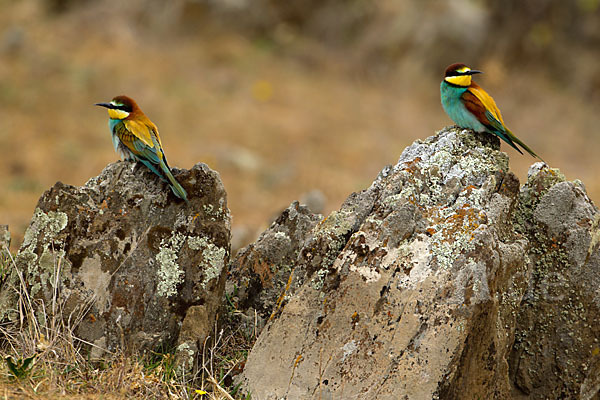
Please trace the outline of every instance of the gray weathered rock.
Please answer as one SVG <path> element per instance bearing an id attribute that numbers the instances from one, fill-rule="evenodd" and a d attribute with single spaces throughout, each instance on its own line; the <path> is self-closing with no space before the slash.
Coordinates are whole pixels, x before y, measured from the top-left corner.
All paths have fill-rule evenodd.
<path id="1" fill-rule="evenodd" d="M 4 269 L 8 269 L 9 257 L 9 251 L 11 240 L 10 231 L 9 233 L 8 225 L 0 225 L 0 282 L 4 277 L 5 273 Z"/>
<path id="2" fill-rule="evenodd" d="M 565 182 L 556 171 L 536 163 L 527 185 L 520 192 L 518 179 L 508 171 L 508 157 L 499 151 L 499 141 L 493 137 L 452 128 L 406 148 L 396 166 L 385 168 L 368 190 L 351 195 L 341 207 L 309 232 L 291 273 L 293 292 L 288 293 L 286 304 L 266 326 L 250 354 L 241 380 L 256 399 L 303 398 L 420 399 L 509 398 L 530 393 L 537 398 L 554 398 L 553 392 L 588 400 L 598 395 L 598 320 L 599 313 L 598 213 L 580 184 Z"/>
<path id="3" fill-rule="evenodd" d="M 536 164 L 530 169 L 528 181 L 521 191 L 517 222 L 517 228 L 523 232 L 530 241 L 529 257 L 533 267 L 531 278 L 518 315 L 515 342 L 509 361 L 511 377 L 522 398 L 539 399 L 553 398 L 586 399 L 600 399 L 600 265 L 599 230 L 600 214 L 586 194 L 585 189 L 579 181 L 567 182 L 559 172 Z"/>
<path id="4" fill-rule="evenodd" d="M 215 313 L 224 289 L 229 252 L 230 220 L 225 191 L 218 174 L 203 164 L 197 164 L 190 170 L 176 170 L 176 177 L 188 192 L 190 201 L 188 205 L 174 197 L 170 189 L 147 169 L 126 161 L 108 165 L 99 176 L 78 187 L 58 183 L 41 197 L 16 259 L 16 266 L 23 274 L 29 293 L 35 301 L 37 318 L 41 324 L 48 324 L 55 315 L 76 326 L 75 335 L 93 345 L 90 349 L 92 358 L 101 356 L 104 350 L 142 350 L 164 348 L 178 344 L 185 358 L 193 354 L 196 340 L 202 341 L 211 331 Z M 15 304 L 8 303 L 0 305 L 4 318 L 14 316 Z"/>
<path id="5" fill-rule="evenodd" d="M 291 293 L 295 288 L 290 287 L 287 283 L 300 251 L 306 245 L 305 241 L 313 227 L 323 218 L 320 214 L 313 214 L 310 209 L 301 205 L 296 201 L 283 211 L 266 231 L 262 233 L 256 242 L 239 251 L 229 267 L 229 277 L 227 282 L 226 291 L 231 302 L 235 303 L 236 309 L 246 314 L 247 319 L 254 321 L 254 311 L 256 311 L 260 329 L 276 307 L 281 304 L 286 293 Z"/>
<path id="6" fill-rule="evenodd" d="M 8 225 L 0 225 L 0 248 L 9 248 L 11 239 L 10 233 L 8 227 Z"/>

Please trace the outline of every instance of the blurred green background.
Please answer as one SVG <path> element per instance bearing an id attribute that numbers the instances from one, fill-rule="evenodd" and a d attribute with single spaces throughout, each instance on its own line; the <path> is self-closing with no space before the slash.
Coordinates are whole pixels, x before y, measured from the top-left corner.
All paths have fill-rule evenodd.
<path id="1" fill-rule="evenodd" d="M 600 23 L 600 0 L 553 1 L 549 0 L 448 0 L 173 0 L 89 1 L 79 0 L 0 0 L 0 223 L 9 223 L 15 250 L 19 245 L 40 194 L 57 181 L 80 186 L 118 158 L 112 147 L 105 110 L 92 106 L 122 93 L 133 97 L 158 127 L 170 165 L 188 169 L 202 161 L 221 173 L 233 218 L 234 246 L 242 246 L 268 225 L 271 217 L 295 199 L 307 199 L 324 213 L 337 208 L 349 193 L 367 187 L 384 165 L 394 163 L 406 146 L 450 124 L 439 103 L 439 83 L 446 65 L 459 61 L 486 72 L 476 79 L 496 100 L 510 129 L 569 179 L 582 179 L 593 199 L 600 197 Z M 511 168 L 523 182 L 534 159 L 502 145 L 511 158 Z"/>

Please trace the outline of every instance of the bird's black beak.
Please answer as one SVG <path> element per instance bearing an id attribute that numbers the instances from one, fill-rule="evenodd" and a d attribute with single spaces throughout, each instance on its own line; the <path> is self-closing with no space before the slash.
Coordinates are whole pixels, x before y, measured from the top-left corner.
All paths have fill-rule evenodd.
<path id="1" fill-rule="evenodd" d="M 111 109 L 111 108 L 115 108 L 114 107 L 112 104 L 108 103 L 97 103 L 94 105 L 99 106 Z"/>
<path id="2" fill-rule="evenodd" d="M 472 75 L 476 74 L 483 73 L 483 71 L 475 70 L 470 70 L 469 72 L 468 70 L 468 75 Z"/>

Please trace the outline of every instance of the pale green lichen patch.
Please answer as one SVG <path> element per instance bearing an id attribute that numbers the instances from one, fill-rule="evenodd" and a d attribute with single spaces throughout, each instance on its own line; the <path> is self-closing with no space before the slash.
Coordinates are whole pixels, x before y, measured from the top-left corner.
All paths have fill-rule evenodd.
<path id="1" fill-rule="evenodd" d="M 382 202 L 387 207 L 391 209 L 393 209 L 397 207 L 401 204 L 405 202 L 406 202 L 406 198 L 403 194 L 399 193 L 400 194 L 396 194 L 385 197 Z"/>
<path id="2" fill-rule="evenodd" d="M 34 297 L 42 288 L 42 283 L 52 283 L 56 281 L 55 276 L 57 270 L 59 260 L 64 267 L 69 267 L 69 263 L 64 263 L 64 251 L 59 250 L 62 246 L 58 243 L 54 243 L 55 236 L 67 226 L 68 220 L 67 214 L 57 211 L 50 211 L 46 213 L 40 209 L 36 208 L 30 224 L 24 236 L 24 242 L 16 258 L 18 266 L 30 275 L 38 278 L 31 281 L 31 293 Z M 43 243 L 42 255 L 36 254 L 38 243 L 38 239 Z M 43 237 L 39 236 L 43 233 Z"/>
<path id="3" fill-rule="evenodd" d="M 343 210 L 333 212 L 319 223 L 315 229 L 314 233 L 316 241 L 325 244 L 322 255 L 321 268 L 317 270 L 314 278 L 313 285 L 318 288 L 322 287 L 323 279 L 327 274 L 329 269 L 334 263 L 345 244 L 348 237 L 352 231 L 355 223 L 357 223 L 358 218 L 354 212 Z"/>
<path id="4" fill-rule="evenodd" d="M 187 343 L 185 342 L 176 347 L 176 352 L 177 362 L 176 373 L 178 376 L 182 376 L 194 366 L 195 350 Z"/>
<path id="5" fill-rule="evenodd" d="M 11 239 L 10 231 L 7 228 L 3 233 L 1 229 L 0 231 L 0 246 L 4 246 L 4 244 L 7 248 L 10 245 Z"/>
<path id="6" fill-rule="evenodd" d="M 205 237 L 188 237 L 188 246 L 193 250 L 202 250 L 203 263 L 200 266 L 204 273 L 204 278 L 201 284 L 203 288 L 212 280 L 220 276 L 224 268 L 227 255 L 226 249 L 217 246 L 210 242 Z"/>
<path id="7" fill-rule="evenodd" d="M 37 244 L 38 237 L 41 232 L 46 232 L 46 236 L 42 239 L 47 243 L 53 240 L 59 232 L 63 230 L 67 226 L 68 220 L 67 214 L 59 211 L 50 211 L 46 213 L 40 209 L 36 208 L 30 224 L 26 232 L 25 231 L 23 246 L 33 251 Z"/>
<path id="8" fill-rule="evenodd" d="M 50 250 L 46 247 L 45 247 L 36 264 L 28 264 L 28 274 L 31 276 L 38 276 L 40 280 L 35 280 L 32 285 L 30 291 L 32 296 L 36 296 L 39 290 L 46 288 L 42 286 L 42 282 L 45 285 L 50 284 L 52 287 L 56 281 L 56 274 L 60 274 L 64 276 L 63 271 L 59 271 L 59 268 L 66 265 L 68 268 L 68 263 L 64 263 L 64 257 L 65 253 L 61 250 L 55 251 Z M 45 293 L 49 295 L 51 293 Z"/>
<path id="9" fill-rule="evenodd" d="M 323 287 L 325 278 L 328 274 L 328 270 L 326 269 L 319 269 L 314 273 L 312 278 L 311 279 L 311 286 L 316 290 L 321 290 Z"/>
<path id="10" fill-rule="evenodd" d="M 159 268 L 157 273 L 159 280 L 157 287 L 157 293 L 159 296 L 168 297 L 177 293 L 177 285 L 182 282 L 184 272 L 177 263 L 178 255 L 187 237 L 179 232 L 167 239 L 162 239 L 159 252 L 155 258 L 159 265 Z"/>
<path id="11" fill-rule="evenodd" d="M 353 224 L 352 218 L 348 212 L 342 211 L 333 211 L 328 217 L 324 219 L 318 224 L 315 234 L 320 235 L 331 233 L 338 235 L 344 235 L 350 232 L 352 228 Z"/>
<path id="12" fill-rule="evenodd" d="M 212 204 L 206 204 L 202 206 L 203 208 L 204 213 L 209 217 L 211 221 L 215 221 L 218 219 L 222 219 L 226 217 L 226 213 L 224 209 L 221 207 L 217 208 Z"/>
<path id="13" fill-rule="evenodd" d="M 37 278 L 30 280 L 32 296 L 36 296 L 41 289 L 50 290 L 56 285 L 60 285 L 66 276 L 70 276 L 70 263 L 64 258 L 65 254 L 62 243 L 55 243 L 56 236 L 68 225 L 68 215 L 59 211 L 45 212 L 37 207 L 25 235 L 23 245 L 17 256 L 17 263 L 22 270 L 26 271 L 29 276 Z M 38 241 L 43 244 L 40 255 L 38 248 Z M 48 292 L 47 295 L 51 297 L 52 293 Z"/>

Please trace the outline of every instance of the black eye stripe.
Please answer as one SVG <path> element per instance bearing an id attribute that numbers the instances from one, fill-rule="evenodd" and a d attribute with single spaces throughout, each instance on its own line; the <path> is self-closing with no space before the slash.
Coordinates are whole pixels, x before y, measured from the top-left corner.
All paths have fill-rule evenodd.
<path id="1" fill-rule="evenodd" d="M 461 72 L 457 71 L 452 71 L 446 76 L 459 76 L 470 75 L 469 73 L 470 71 Z"/>
<path id="2" fill-rule="evenodd" d="M 115 109 L 121 110 L 126 112 L 130 112 L 132 111 L 132 107 L 127 105 L 118 104 L 113 106 L 114 110 Z"/>

